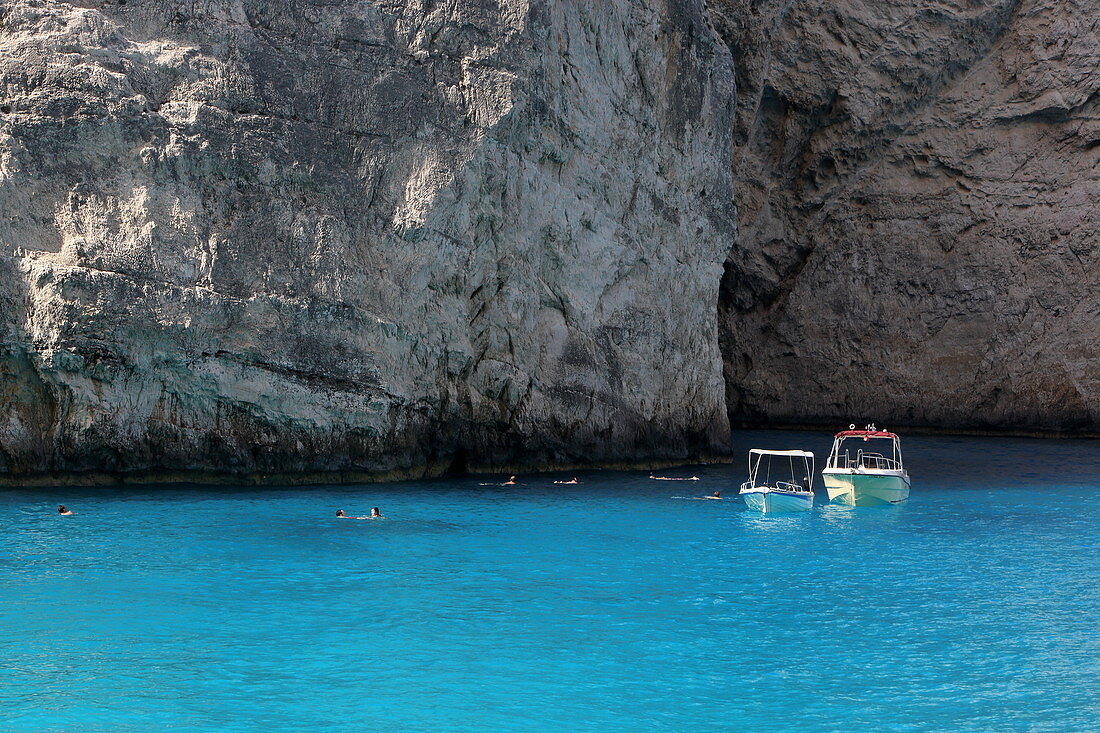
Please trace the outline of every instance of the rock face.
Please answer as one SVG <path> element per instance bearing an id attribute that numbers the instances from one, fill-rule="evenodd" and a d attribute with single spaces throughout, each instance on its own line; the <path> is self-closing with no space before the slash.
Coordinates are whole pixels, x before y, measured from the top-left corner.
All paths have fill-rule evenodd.
<path id="1" fill-rule="evenodd" d="M 726 266 L 720 318 L 730 417 L 735 422 L 862 423 L 1012 430 L 1100 431 L 1100 91 L 1100 1 L 1051 0 L 759 2 L 721 2 L 719 25 L 735 56 L 739 91 L 734 163 L 740 231 Z"/>
<path id="2" fill-rule="evenodd" d="M 56 475 L 134 477 L 410 476 L 453 470 L 701 459 L 726 454 L 728 418 L 736 422 L 850 422 L 1025 430 L 1100 430 L 1100 253 L 1096 235 L 1100 130 L 1100 0 L 708 0 L 460 0 L 295 2 L 291 0 L 0 0 L 0 479 Z"/>
<path id="3" fill-rule="evenodd" d="M 719 285 L 735 226 L 730 159 L 735 94 L 730 52 L 705 19 L 702 1 L 569 3 L 496 0 L 302 3 L 284 0 L 68 2 L 5 0 L 0 8 L 0 471 L 17 479 L 42 474 L 93 472 L 159 478 L 223 474 L 414 475 L 452 469 L 698 459 L 724 453 L 727 433 L 716 311 Z"/>

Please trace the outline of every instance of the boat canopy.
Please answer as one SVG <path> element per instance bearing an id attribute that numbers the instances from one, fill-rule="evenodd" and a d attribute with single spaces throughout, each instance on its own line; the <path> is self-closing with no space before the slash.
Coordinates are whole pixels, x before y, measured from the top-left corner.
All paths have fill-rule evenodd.
<path id="1" fill-rule="evenodd" d="M 740 489 L 744 491 L 755 488 L 777 489 L 785 491 L 812 492 L 814 469 L 814 452 L 799 450 L 782 450 L 750 449 L 748 459 L 749 479 Z M 777 470 L 787 476 L 787 480 L 772 480 L 773 463 L 778 463 Z M 787 458 L 788 462 L 783 462 L 781 458 Z M 760 480 L 763 472 L 763 481 Z M 796 457 L 800 462 L 795 462 Z"/>

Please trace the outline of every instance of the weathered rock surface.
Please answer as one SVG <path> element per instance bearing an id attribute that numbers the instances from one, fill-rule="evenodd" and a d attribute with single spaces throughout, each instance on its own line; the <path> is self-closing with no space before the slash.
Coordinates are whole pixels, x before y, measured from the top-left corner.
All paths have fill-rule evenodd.
<path id="1" fill-rule="evenodd" d="M 730 52 L 706 22 L 701 1 L 574 3 L 466 0 L 448 3 L 257 0 L 70 2 L 5 0 L 0 8 L 0 472 L 12 477 L 82 471 L 145 475 L 340 473 L 400 476 L 456 468 L 615 463 L 643 459 L 688 460 L 724 453 L 727 433 L 716 311 L 719 284 L 734 229 L 729 151 L 734 99 Z"/>
<path id="2" fill-rule="evenodd" d="M 924 4 L 898 0 L 811 2 L 729 0 L 720 4 L 719 25 L 736 58 L 739 97 L 734 161 L 740 232 L 727 264 L 720 315 L 731 420 L 803 423 L 864 421 L 957 428 L 1068 431 L 1100 431 L 1100 91 L 1100 3 L 1095 0 L 941 0 Z"/>
<path id="3" fill-rule="evenodd" d="M 0 477 L 105 473 L 117 476 L 415 475 L 446 470 L 697 459 L 726 453 L 727 417 L 737 422 L 860 422 L 1019 430 L 1100 431 L 1100 249 L 1095 232 L 1100 150 L 1100 0 L 834 0 L 410 1 L 174 0 L 0 0 Z"/>

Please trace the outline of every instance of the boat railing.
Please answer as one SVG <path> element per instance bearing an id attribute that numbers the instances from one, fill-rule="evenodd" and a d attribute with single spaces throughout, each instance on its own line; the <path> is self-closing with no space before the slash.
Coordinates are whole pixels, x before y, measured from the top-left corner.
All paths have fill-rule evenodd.
<path id="1" fill-rule="evenodd" d="M 786 481 L 778 481 L 771 485 L 766 483 L 758 485 L 754 485 L 752 481 L 747 481 L 742 484 L 740 489 L 742 492 L 754 488 L 762 488 L 760 489 L 772 488 L 784 491 L 807 491 L 800 484 Z"/>
<path id="2" fill-rule="evenodd" d="M 833 468 L 883 470 L 902 470 L 901 462 L 884 456 L 878 453 L 865 453 L 861 451 L 853 458 L 846 452 L 836 456 L 836 464 Z"/>

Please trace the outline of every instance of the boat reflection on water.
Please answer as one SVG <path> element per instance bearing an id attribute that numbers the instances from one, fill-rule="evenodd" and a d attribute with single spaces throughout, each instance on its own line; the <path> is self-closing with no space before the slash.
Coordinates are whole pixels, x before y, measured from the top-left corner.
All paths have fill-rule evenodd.
<path id="1" fill-rule="evenodd" d="M 815 517 L 829 525 L 848 528 L 856 522 L 868 525 L 889 525 L 898 523 L 904 516 L 906 509 L 907 502 L 902 504 L 882 504 L 872 507 L 863 508 L 858 512 L 852 511 L 852 506 L 846 504 L 834 503 L 822 504 L 815 512 Z"/>

